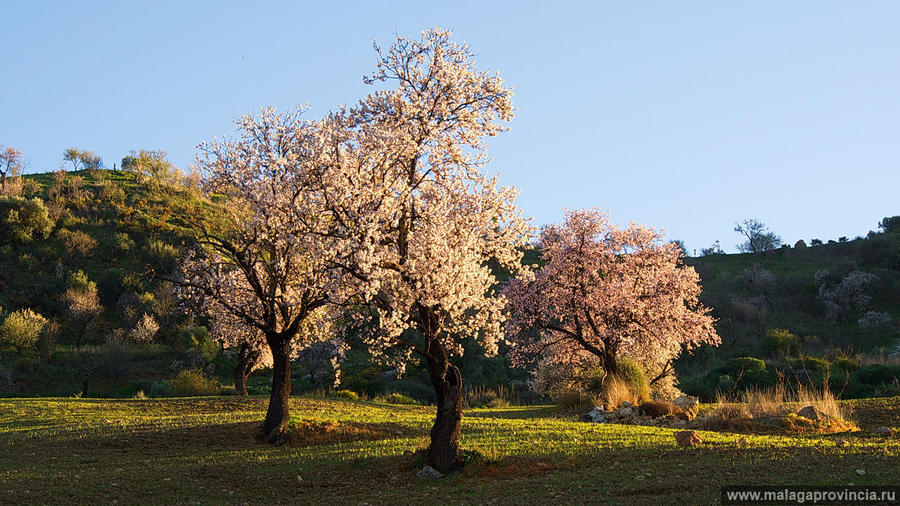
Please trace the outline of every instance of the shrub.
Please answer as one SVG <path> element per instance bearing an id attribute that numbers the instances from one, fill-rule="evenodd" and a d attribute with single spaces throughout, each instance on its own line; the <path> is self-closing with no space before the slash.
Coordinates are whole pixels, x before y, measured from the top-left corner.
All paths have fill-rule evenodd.
<path id="1" fill-rule="evenodd" d="M 1 196 L 0 201 L 0 238 L 13 242 L 24 243 L 41 240 L 48 237 L 53 227 L 54 223 L 49 216 L 49 212 L 41 199 L 37 198 L 27 199 L 17 197 Z"/>
<path id="2" fill-rule="evenodd" d="M 800 339 L 798 336 L 785 329 L 772 329 L 767 332 L 761 341 L 762 352 L 768 356 L 790 356 L 797 353 L 799 349 Z"/>
<path id="3" fill-rule="evenodd" d="M 123 252 L 127 252 L 133 249 L 135 245 L 135 243 L 127 233 L 115 233 L 115 239 L 116 247 Z"/>
<path id="4" fill-rule="evenodd" d="M 807 246 L 806 242 L 802 239 L 801 239 L 797 241 L 794 246 L 795 249 L 800 249 L 807 248 Z"/>
<path id="5" fill-rule="evenodd" d="M 403 405 L 420 405 L 420 402 L 410 397 L 400 393 L 390 393 L 382 399 L 384 403 Z"/>
<path id="6" fill-rule="evenodd" d="M 874 386 L 889 384 L 900 378 L 900 366 L 891 366 L 879 364 L 873 364 L 861 368 L 855 371 L 851 376 L 852 380 L 862 384 Z"/>
<path id="7" fill-rule="evenodd" d="M 650 400 L 650 389 L 649 382 L 642 366 L 637 362 L 633 360 L 625 358 L 619 358 L 617 361 L 617 369 L 616 376 L 621 379 L 626 383 L 633 394 L 637 402 L 641 402 L 646 400 Z"/>
<path id="8" fill-rule="evenodd" d="M 135 342 L 144 343 L 151 342 L 154 338 L 159 330 L 159 326 L 151 315 L 144 313 L 142 317 L 135 326 L 129 333 L 129 337 Z"/>
<path id="9" fill-rule="evenodd" d="M 471 389 L 466 393 L 465 402 L 467 407 L 505 407 L 511 405 L 511 391 L 501 386 L 493 389 L 482 386 Z"/>
<path id="10" fill-rule="evenodd" d="M 92 251 L 98 244 L 96 240 L 86 233 L 79 230 L 73 231 L 66 229 L 60 229 L 57 234 L 69 254 L 73 254 L 77 253 L 82 255 L 86 255 Z"/>
<path id="11" fill-rule="evenodd" d="M 214 361 L 217 357 L 221 349 L 221 345 L 210 334 L 207 328 L 203 326 L 199 326 L 186 329 L 182 332 L 181 341 L 186 348 L 186 352 L 194 357 L 199 361 L 203 363 L 209 363 Z"/>
<path id="12" fill-rule="evenodd" d="M 556 393 L 551 399 L 554 403 L 567 410 L 573 411 L 588 408 L 592 408 L 598 404 L 596 398 L 590 394 L 577 389 L 568 389 Z"/>
<path id="13" fill-rule="evenodd" d="M 203 396 L 218 395 L 221 391 L 221 386 L 216 379 L 205 377 L 200 369 L 188 369 L 180 371 L 169 383 L 172 391 L 175 396 Z"/>
<path id="14" fill-rule="evenodd" d="M 47 323 L 47 319 L 28 308 L 19 310 L 7 315 L 0 327 L 0 342 L 6 343 L 15 346 L 20 353 L 25 348 L 33 346 L 39 339 L 44 327 Z"/>
<path id="15" fill-rule="evenodd" d="M 360 400 L 360 396 L 355 392 L 351 390 L 343 389 L 334 392 L 333 397 L 342 399 L 351 400 L 355 401 Z"/>
<path id="16" fill-rule="evenodd" d="M 858 322 L 863 331 L 874 333 L 880 333 L 889 330 L 892 325 L 892 317 L 887 313 L 883 312 L 867 311 L 861 317 Z"/>

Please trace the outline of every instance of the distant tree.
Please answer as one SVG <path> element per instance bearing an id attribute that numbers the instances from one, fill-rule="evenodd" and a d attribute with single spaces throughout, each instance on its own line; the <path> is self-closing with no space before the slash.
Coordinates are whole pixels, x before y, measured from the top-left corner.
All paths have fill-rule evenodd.
<path id="1" fill-rule="evenodd" d="M 891 233 L 900 232 L 900 216 L 884 217 L 879 223 L 879 227 L 883 233 Z"/>
<path id="2" fill-rule="evenodd" d="M 15 346 L 18 352 L 21 353 L 23 349 L 33 346 L 39 339 L 42 331 L 48 320 L 41 315 L 28 308 L 24 308 L 7 315 L 0 326 L 0 342 Z"/>
<path id="3" fill-rule="evenodd" d="M 80 270 L 70 275 L 68 282 L 69 287 L 63 294 L 61 298 L 66 307 L 67 315 L 76 333 L 75 342 L 76 348 L 80 349 L 83 344 L 86 333 L 96 321 L 103 311 L 99 298 L 96 283 L 89 280 L 85 274 Z"/>
<path id="4" fill-rule="evenodd" d="M 807 248 L 807 244 L 806 243 L 802 238 L 795 243 L 794 248 L 798 249 L 802 249 Z"/>
<path id="5" fill-rule="evenodd" d="M 159 326 L 153 316 L 145 312 L 143 315 L 129 333 L 130 338 L 135 342 L 144 343 L 149 343 L 155 338 L 159 330 Z"/>
<path id="6" fill-rule="evenodd" d="M 714 255 L 725 254 L 721 248 L 719 240 L 716 240 L 711 246 L 707 248 L 703 248 L 701 251 L 701 256 L 709 256 Z"/>
<path id="7" fill-rule="evenodd" d="M 74 147 L 70 147 L 64 151 L 63 158 L 64 161 L 72 164 L 73 171 L 84 169 L 84 170 L 99 169 L 103 167 L 103 163 L 102 158 L 91 151 L 81 150 Z"/>
<path id="8" fill-rule="evenodd" d="M 175 178 L 176 170 L 173 164 L 167 160 L 167 156 L 166 152 L 159 150 L 141 150 L 137 152 L 133 151 L 121 160 L 121 169 L 135 174 L 135 178 L 138 183 L 151 182 L 155 184 L 171 183 Z"/>
<path id="9" fill-rule="evenodd" d="M 16 176 L 21 173 L 23 167 L 22 152 L 13 147 L 6 147 L 0 146 L 0 194 L 4 194 L 4 190 L 6 186 L 8 178 Z"/>
<path id="10" fill-rule="evenodd" d="M 643 364 L 660 370 L 657 382 L 666 376 L 672 359 L 682 352 L 704 344 L 717 345 L 720 341 L 709 312 L 698 300 L 701 290 L 698 273 L 681 262 L 679 252 L 673 243 L 661 244 L 661 234 L 651 229 L 635 225 L 622 230 L 609 223 L 607 215 L 599 210 L 569 212 L 563 224 L 544 234 L 541 253 L 547 264 L 530 279 L 528 275 L 512 280 L 502 293 L 509 301 L 510 319 L 507 324 L 507 335 L 512 347 L 511 357 L 516 365 L 522 366 L 535 357 L 562 364 L 583 363 L 591 359 L 600 364 L 608 376 L 618 374 L 618 359 L 623 356 L 638 357 Z"/>
<path id="11" fill-rule="evenodd" d="M 759 221 L 754 219 L 747 219 L 742 223 L 736 223 L 734 231 L 746 237 L 746 241 L 737 245 L 740 252 L 747 253 L 761 253 L 774 250 L 780 246 L 782 242 L 781 238 L 773 232 L 767 229 L 766 225 Z"/>
<path id="12" fill-rule="evenodd" d="M 310 382 L 315 385 L 321 383 L 328 388 L 337 388 L 340 384 L 340 364 L 345 359 L 349 346 L 342 338 L 337 337 L 326 341 L 317 342 L 298 353 L 298 361 L 308 370 Z"/>
<path id="13" fill-rule="evenodd" d="M 823 244 L 823 242 L 819 239 L 815 238 L 811 240 L 811 245 L 814 246 L 818 246 Z"/>
<path id="14" fill-rule="evenodd" d="M 841 236 L 840 238 L 839 236 L 838 242 L 842 243 L 846 243 L 849 240 L 847 236 Z"/>

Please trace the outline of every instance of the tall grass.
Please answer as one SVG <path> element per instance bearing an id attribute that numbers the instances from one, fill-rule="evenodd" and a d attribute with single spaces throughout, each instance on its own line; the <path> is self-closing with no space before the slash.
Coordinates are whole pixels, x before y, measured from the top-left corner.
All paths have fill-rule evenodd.
<path id="1" fill-rule="evenodd" d="M 727 420 L 736 420 L 782 416 L 794 412 L 807 406 L 813 406 L 819 411 L 833 418 L 849 421 L 851 413 L 849 409 L 841 404 L 831 391 L 826 388 L 818 389 L 799 385 L 796 390 L 787 389 L 782 381 L 773 388 L 759 389 L 749 389 L 734 396 L 730 396 L 718 391 L 716 403 L 711 415 Z"/>

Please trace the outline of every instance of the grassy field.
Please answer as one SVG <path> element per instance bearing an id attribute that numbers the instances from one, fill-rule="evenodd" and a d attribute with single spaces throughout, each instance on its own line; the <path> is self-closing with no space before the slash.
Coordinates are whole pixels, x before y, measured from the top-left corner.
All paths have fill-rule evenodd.
<path id="1" fill-rule="evenodd" d="M 900 397 L 853 401 L 854 417 L 863 431 L 844 434 L 789 436 L 761 436 L 702 432 L 704 443 L 698 448 L 677 448 L 672 430 L 637 426 L 589 424 L 558 416 L 551 406 L 474 409 L 465 412 L 462 442 L 473 463 L 439 482 L 414 478 L 420 466 L 412 452 L 425 446 L 434 408 L 308 397 L 293 399 L 294 442 L 277 448 L 254 441 L 253 433 L 264 413 L 266 398 L 217 397 L 159 400 L 0 399 L 0 504 L 68 503 L 83 504 L 184 503 L 188 504 L 331 503 L 405 504 L 439 500 L 454 503 L 576 504 L 581 503 L 612 504 L 717 503 L 721 486 L 728 484 L 783 484 L 880 485 L 900 483 L 900 441 L 897 430 L 888 435 L 871 432 L 876 426 L 900 427 Z"/>

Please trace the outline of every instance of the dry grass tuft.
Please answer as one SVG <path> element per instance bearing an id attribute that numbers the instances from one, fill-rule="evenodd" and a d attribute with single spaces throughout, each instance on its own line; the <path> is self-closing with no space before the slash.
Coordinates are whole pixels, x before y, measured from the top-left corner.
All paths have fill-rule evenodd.
<path id="1" fill-rule="evenodd" d="M 612 410 L 617 408 L 624 402 L 629 402 L 633 404 L 638 404 L 638 398 L 626 381 L 616 376 L 611 376 L 606 378 L 603 384 L 602 400 L 604 405 L 607 410 Z"/>

